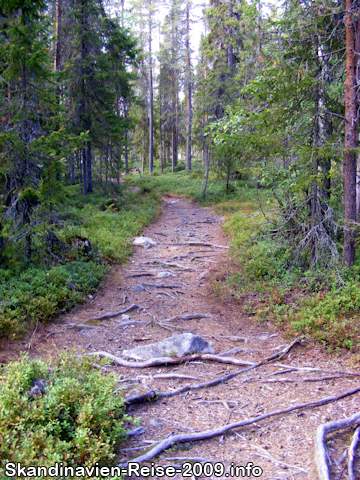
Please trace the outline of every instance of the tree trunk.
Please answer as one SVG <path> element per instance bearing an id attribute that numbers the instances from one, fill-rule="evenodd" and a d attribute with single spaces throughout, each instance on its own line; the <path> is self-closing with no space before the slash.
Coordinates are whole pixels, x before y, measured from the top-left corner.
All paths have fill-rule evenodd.
<path id="1" fill-rule="evenodd" d="M 204 186 L 203 190 L 203 194 L 205 197 L 207 187 L 209 172 L 209 163 L 210 165 L 209 158 L 209 154 L 208 149 L 206 145 L 204 145 L 203 153 L 205 158 L 206 164 L 206 172 Z"/>
<path id="2" fill-rule="evenodd" d="M 56 72 L 60 69 L 61 51 L 61 38 L 60 34 L 61 30 L 61 22 L 62 4 L 62 0 L 56 0 L 55 11 L 56 18 L 55 22 L 55 42 L 54 65 L 54 72 Z"/>
<path id="3" fill-rule="evenodd" d="M 318 152 L 320 131 L 319 126 L 319 110 L 320 92 L 319 77 L 316 81 L 314 101 L 314 119 L 313 142 L 313 162 L 312 169 L 313 175 L 317 175 L 319 167 Z M 312 186 L 312 193 L 311 210 L 312 224 L 315 226 L 318 222 L 318 187 L 316 179 Z M 315 48 L 315 59 L 317 67 L 316 71 L 318 76 L 320 75 L 319 60 L 319 39 L 317 33 L 314 40 Z M 316 259 L 316 245 L 314 239 L 311 246 L 311 265 L 314 266 Z"/>
<path id="4" fill-rule="evenodd" d="M 83 172 L 83 194 L 86 195 L 87 195 L 88 192 L 87 189 L 88 182 L 87 184 L 87 174 L 88 172 L 87 167 L 86 150 L 85 145 L 84 148 L 82 150 L 82 154 Z"/>
<path id="5" fill-rule="evenodd" d="M 92 194 L 93 190 L 92 169 L 92 142 L 88 140 L 87 145 L 87 192 Z"/>
<path id="6" fill-rule="evenodd" d="M 191 128 L 192 116 L 191 85 L 191 76 L 190 53 L 190 20 L 189 22 L 190 6 L 189 1 L 187 1 L 186 10 L 186 60 L 187 82 L 187 129 L 186 152 L 186 169 L 191 171 Z"/>
<path id="7" fill-rule="evenodd" d="M 153 171 L 153 89 L 152 66 L 152 49 L 151 42 L 152 44 L 151 27 L 151 0 L 148 0 L 148 14 L 149 16 L 148 21 L 149 31 L 148 35 L 149 49 L 149 173 L 151 174 Z"/>
<path id="8" fill-rule="evenodd" d="M 355 260 L 355 230 L 352 224 L 356 219 L 356 154 L 355 150 L 356 146 L 357 101 L 356 90 L 356 68 L 355 43 L 356 39 L 355 32 L 358 22 L 353 16 L 355 13 L 359 14 L 359 7 L 354 8 L 358 2 L 352 0 L 346 0 L 346 19 L 345 23 L 346 37 L 346 69 L 345 92 L 345 147 L 344 170 L 344 197 L 345 217 L 346 227 L 344 235 L 344 259 L 347 266 L 349 267 L 353 265 Z"/>
<path id="9" fill-rule="evenodd" d="M 162 120 L 162 106 L 161 85 L 161 55 L 159 55 L 159 122 L 160 144 L 160 157 L 161 169 L 161 173 L 163 173 L 164 165 L 164 156 L 163 141 Z M 161 44 L 160 46 L 161 33 L 160 24 L 159 25 L 159 53 L 160 51 Z"/>

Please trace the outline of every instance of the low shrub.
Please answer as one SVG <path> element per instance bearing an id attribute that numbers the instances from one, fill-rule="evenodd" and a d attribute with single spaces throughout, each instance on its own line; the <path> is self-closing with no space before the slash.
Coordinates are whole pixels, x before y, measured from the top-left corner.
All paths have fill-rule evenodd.
<path id="1" fill-rule="evenodd" d="M 72 354 L 65 352 L 51 365 L 39 359 L 30 361 L 26 356 L 19 361 L 3 366 L 0 371 L 0 462 L 3 466 L 9 462 L 19 463 L 23 466 L 52 466 L 57 462 L 62 462 L 64 466 L 93 466 L 98 462 L 99 466 L 110 466 L 114 464 L 116 448 L 125 436 L 124 422 L 131 419 L 124 414 L 123 398 L 113 392 L 117 381 L 114 375 L 102 376 L 101 371 L 92 367 L 93 359 L 77 358 Z M 29 392 L 35 380 L 46 380 L 45 393 L 36 395 Z"/>

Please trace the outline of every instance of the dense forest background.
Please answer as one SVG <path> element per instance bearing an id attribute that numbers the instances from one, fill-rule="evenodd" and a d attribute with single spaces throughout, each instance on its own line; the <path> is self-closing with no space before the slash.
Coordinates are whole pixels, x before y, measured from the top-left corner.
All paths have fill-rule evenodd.
<path id="1" fill-rule="evenodd" d="M 52 317 L 93 290 L 110 263 L 124 260 L 130 249 L 130 240 L 158 211 L 159 199 L 154 191 L 196 185 L 196 200 L 224 203 L 232 213 L 237 189 L 252 189 L 252 197 L 259 199 L 264 220 L 236 248 L 250 261 L 238 270 L 252 281 L 277 281 L 278 288 L 285 289 L 303 279 L 309 294 L 328 289 L 347 298 L 348 309 L 358 311 L 357 292 L 346 292 L 357 280 L 356 239 L 360 201 L 357 130 L 359 98 L 360 2 L 331 0 L 287 1 L 266 5 L 261 0 L 213 0 L 201 10 L 191 0 L 147 1 L 54 0 L 50 1 L 0 0 L 0 280 L 0 334 L 5 335 L 20 333 L 24 324 Z M 124 187 L 124 180 L 142 188 L 133 193 Z M 194 48 L 194 38 L 203 30 L 199 46 Z M 277 315 L 287 306 L 275 301 Z M 230 233 L 236 236 L 237 226 L 231 223 Z M 239 290 L 240 278 L 230 277 Z M 297 330 L 311 327 L 298 324 Z"/>

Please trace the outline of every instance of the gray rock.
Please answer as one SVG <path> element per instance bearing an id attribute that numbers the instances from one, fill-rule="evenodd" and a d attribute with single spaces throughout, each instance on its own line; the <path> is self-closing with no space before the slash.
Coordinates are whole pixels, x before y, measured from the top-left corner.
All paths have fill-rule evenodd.
<path id="1" fill-rule="evenodd" d="M 133 245 L 140 246 L 147 248 L 156 246 L 157 244 L 155 241 L 148 237 L 144 237 L 140 236 L 142 237 L 135 237 L 133 241 Z"/>
<path id="2" fill-rule="evenodd" d="M 145 288 L 141 285 L 137 285 L 133 287 L 133 291 L 138 292 L 145 291 Z"/>
<path id="3" fill-rule="evenodd" d="M 176 275 L 170 272 L 162 271 L 164 272 L 159 272 L 157 275 L 158 278 L 175 277 L 176 277 Z"/>
<path id="4" fill-rule="evenodd" d="M 152 344 L 136 347 L 132 349 L 123 351 L 124 356 L 138 360 L 148 360 L 154 358 L 169 357 L 173 356 L 180 357 L 196 352 L 201 353 L 215 353 L 210 343 L 198 335 L 195 335 L 191 333 L 175 334 L 162 341 Z"/>
<path id="5" fill-rule="evenodd" d="M 33 385 L 31 389 L 27 392 L 26 393 L 29 397 L 33 399 L 37 396 L 45 395 L 46 391 L 46 387 L 50 385 L 49 384 L 45 379 L 38 379 L 34 381 L 33 380 Z"/>

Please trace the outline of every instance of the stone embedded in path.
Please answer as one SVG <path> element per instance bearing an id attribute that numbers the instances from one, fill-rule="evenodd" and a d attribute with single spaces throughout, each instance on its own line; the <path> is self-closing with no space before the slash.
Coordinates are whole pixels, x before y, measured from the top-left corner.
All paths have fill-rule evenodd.
<path id="1" fill-rule="evenodd" d="M 159 272 L 157 275 L 158 278 L 175 277 L 176 277 L 176 274 L 170 272 L 162 271 L 164 272 Z"/>
<path id="2" fill-rule="evenodd" d="M 195 335 L 191 333 L 184 333 L 175 335 L 156 343 L 146 345 L 123 351 L 124 356 L 138 360 L 149 360 L 155 358 L 169 357 L 173 356 L 180 357 L 196 352 L 197 353 L 215 353 L 210 343 L 198 335 Z"/>
<path id="3" fill-rule="evenodd" d="M 158 244 L 153 240 L 151 238 L 147 237 L 139 236 L 141 237 L 135 237 L 133 241 L 133 245 L 145 247 L 144 248 L 154 247 Z"/>
<path id="4" fill-rule="evenodd" d="M 137 292 L 144 291 L 145 291 L 145 288 L 141 285 L 136 285 L 133 287 L 133 291 Z"/>

